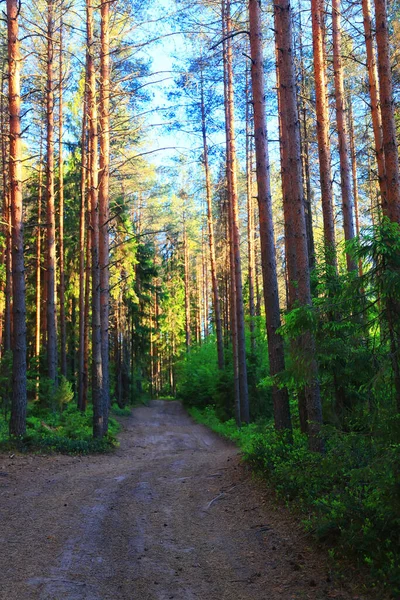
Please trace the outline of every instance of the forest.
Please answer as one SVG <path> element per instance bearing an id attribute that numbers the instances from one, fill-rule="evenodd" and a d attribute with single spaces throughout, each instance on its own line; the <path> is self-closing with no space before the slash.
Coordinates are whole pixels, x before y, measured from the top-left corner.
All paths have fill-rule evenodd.
<path id="1" fill-rule="evenodd" d="M 4 455 L 27 454 L 107 455 L 117 451 L 125 417 L 158 399 L 181 402 L 192 418 L 238 445 L 243 458 L 285 505 L 292 508 L 306 533 L 323 545 L 333 561 L 349 560 L 374 598 L 400 597 L 400 178 L 399 155 L 400 123 L 399 0 L 276 0 L 272 3 L 255 0 L 159 0 L 151 4 L 138 0 L 32 0 L 6 0 L 0 27 L 1 84 L 0 107 L 1 154 L 0 289 L 0 450 Z"/>

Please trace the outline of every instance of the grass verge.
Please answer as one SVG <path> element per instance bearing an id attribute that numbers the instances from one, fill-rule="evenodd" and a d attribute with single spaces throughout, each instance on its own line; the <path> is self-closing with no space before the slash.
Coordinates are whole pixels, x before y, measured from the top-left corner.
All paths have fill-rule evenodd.
<path id="1" fill-rule="evenodd" d="M 400 445 L 387 443 L 384 438 L 378 438 L 357 433 L 344 433 L 332 428 L 324 431 L 328 447 L 324 456 L 308 451 L 306 437 L 298 431 L 294 431 L 294 440 L 292 446 L 276 432 L 271 424 L 264 422 L 253 423 L 238 429 L 233 419 L 222 423 L 218 418 L 213 407 L 202 409 L 190 408 L 189 412 L 194 419 L 234 442 L 241 448 L 244 458 L 276 491 L 278 497 L 300 513 L 305 529 L 327 545 L 331 558 L 342 560 L 351 558 L 353 564 L 363 572 L 368 572 L 368 587 L 383 588 L 398 600 L 400 595 Z"/>

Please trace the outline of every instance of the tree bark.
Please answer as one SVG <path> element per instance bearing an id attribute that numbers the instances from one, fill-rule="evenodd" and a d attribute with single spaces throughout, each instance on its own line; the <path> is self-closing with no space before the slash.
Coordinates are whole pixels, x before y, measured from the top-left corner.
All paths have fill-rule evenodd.
<path id="1" fill-rule="evenodd" d="M 88 200 L 88 206 L 86 212 L 86 232 L 86 256 L 85 279 L 85 297 L 84 320 L 84 335 L 83 358 L 83 379 L 82 402 L 81 410 L 85 411 L 87 407 L 88 403 L 89 371 L 89 351 L 90 325 L 89 314 L 90 308 L 91 276 L 91 241 L 92 241 L 90 229 L 90 212 L 89 197 Z M 89 169 L 89 156 L 87 156 L 87 173 Z"/>
<path id="2" fill-rule="evenodd" d="M 351 98 L 349 98 L 349 126 L 350 146 L 350 150 L 352 169 L 353 190 L 355 221 L 355 227 L 357 238 L 360 234 L 359 204 L 359 194 L 357 172 L 357 161 L 355 140 L 353 115 Z M 362 261 L 360 259 L 358 263 L 358 271 L 359 277 L 362 277 L 363 273 Z"/>
<path id="3" fill-rule="evenodd" d="M 264 296 L 268 342 L 269 367 L 271 377 L 275 380 L 272 392 L 274 407 L 275 428 L 291 430 L 291 423 L 288 392 L 286 388 L 279 388 L 276 382 L 276 376 L 285 370 L 283 338 L 277 331 L 281 327 L 278 284 L 276 264 L 274 227 L 272 213 L 272 202 L 270 184 L 270 171 L 268 147 L 268 137 L 265 108 L 265 89 L 263 61 L 261 11 L 259 0 L 249 0 L 249 20 L 251 59 L 252 59 L 251 73 L 254 113 L 254 125 L 257 179 L 261 250 Z"/>
<path id="4" fill-rule="evenodd" d="M 100 63 L 100 173 L 99 200 L 99 247 L 100 277 L 101 329 L 102 373 L 103 378 L 104 434 L 108 432 L 108 421 L 110 401 L 109 380 L 109 310 L 110 296 L 109 291 L 110 285 L 109 262 L 109 220 L 110 216 L 109 205 L 109 180 L 110 158 L 110 22 L 110 0 L 104 0 L 101 4 L 101 40 Z"/>
<path id="5" fill-rule="evenodd" d="M 10 201 L 9 174 L 9 153 L 7 150 L 7 142 L 9 142 L 4 134 L 1 140 L 2 155 L 3 185 L 3 216 L 4 224 L 5 246 L 4 265 L 5 263 L 5 298 L 4 321 L 4 352 L 9 352 L 11 349 L 11 344 L 12 300 L 12 244 L 11 240 L 12 236 Z M 3 105 L 5 100 L 4 93 L 4 74 L 2 77 L 2 92 L 1 101 Z M 9 129 L 4 127 L 4 109 L 2 113 L 3 126 L 2 130 L 5 134 Z"/>
<path id="6" fill-rule="evenodd" d="M 99 239 L 99 205 L 98 182 L 98 127 L 96 89 L 96 75 L 94 61 L 95 50 L 94 31 L 94 20 L 92 0 L 87 0 L 86 6 L 87 22 L 87 31 L 88 87 L 87 91 L 88 101 L 89 147 L 89 196 L 90 200 L 92 271 L 92 392 L 93 414 L 93 436 L 100 439 L 104 433 L 103 377 L 102 370 L 101 310 L 100 297 L 100 284 Z"/>
<path id="7" fill-rule="evenodd" d="M 324 25 L 324 0 L 311 0 L 314 67 L 316 106 L 316 118 L 321 195 L 324 229 L 324 236 L 325 252 L 327 264 L 332 265 L 337 271 L 336 248 L 331 177 L 331 160 L 329 130 L 329 113 L 326 77 L 326 60 L 323 29 Z"/>
<path id="8" fill-rule="evenodd" d="M 306 81 L 304 59 L 303 39 L 302 16 L 300 2 L 299 0 L 298 18 L 299 22 L 298 28 L 299 34 L 300 81 L 300 88 L 301 98 L 298 99 L 300 113 L 302 122 L 301 129 L 302 159 L 304 198 L 305 208 L 306 228 L 310 270 L 315 269 L 315 249 L 312 216 L 312 202 L 313 194 L 311 186 L 310 167 L 309 135 L 308 116 L 306 99 L 309 92 L 307 88 Z"/>
<path id="9" fill-rule="evenodd" d="M 248 276 L 249 298 L 250 336 L 251 349 L 254 354 L 256 348 L 255 327 L 255 292 L 254 288 L 255 264 L 254 223 L 253 190 L 253 165 L 252 122 L 250 112 L 251 96 L 249 78 L 249 70 L 246 66 L 246 182 L 247 204 L 247 231 L 248 245 Z"/>
<path id="10" fill-rule="evenodd" d="M 309 270 L 309 263 L 306 232 L 301 165 L 300 123 L 298 113 L 296 94 L 296 81 L 292 45 L 292 20 L 291 7 L 288 0 L 276 0 L 274 7 L 274 21 L 278 62 L 280 110 L 282 119 L 282 143 L 284 147 L 282 154 L 282 181 L 285 223 L 289 219 L 291 238 L 294 248 L 293 260 L 287 263 L 289 280 L 296 281 L 296 295 L 300 306 L 311 306 L 311 296 Z M 300 345 L 307 369 L 307 383 L 305 391 L 308 422 L 309 448 L 314 451 L 323 451 L 324 445 L 321 436 L 322 412 L 314 338 L 310 330 L 301 335 Z"/>
<path id="11" fill-rule="evenodd" d="M 332 0 L 333 57 L 336 113 L 340 166 L 343 224 L 345 241 L 351 241 L 354 237 L 353 202 L 351 179 L 350 154 L 346 115 L 346 102 L 345 98 L 342 56 L 341 7 L 340 0 Z M 356 270 L 356 263 L 349 253 L 346 253 L 347 271 L 352 271 Z"/>
<path id="12" fill-rule="evenodd" d="M 220 303 L 217 274 L 215 249 L 214 232 L 212 209 L 212 197 L 210 173 L 208 156 L 207 133 L 207 129 L 204 98 L 204 84 L 202 67 L 201 65 L 200 81 L 202 130 L 203 152 L 203 160 L 206 188 L 207 216 L 208 234 L 210 261 L 213 302 L 215 325 L 217 344 L 218 366 L 220 370 L 224 370 L 224 353 Z"/>
<path id="13" fill-rule="evenodd" d="M 53 71 L 54 51 L 54 11 L 53 0 L 47 0 L 47 81 L 46 98 L 47 108 L 46 112 L 47 130 L 47 156 L 46 173 L 47 215 L 46 219 L 47 233 L 47 255 L 46 259 L 47 283 L 47 347 L 48 377 L 53 382 L 53 386 L 57 386 L 57 334 L 56 311 L 56 274 L 55 217 L 54 164 L 54 75 Z"/>
<path id="14" fill-rule="evenodd" d="M 59 68 L 59 275 L 60 279 L 59 288 L 60 314 L 60 359 L 61 375 L 67 377 L 67 342 L 66 327 L 65 304 L 65 279 L 64 256 L 64 175 L 63 152 L 63 56 L 63 24 L 61 16 L 60 31 Z"/>
<path id="15" fill-rule="evenodd" d="M 227 143 L 229 150 L 227 157 L 227 168 L 228 192 L 231 209 L 231 226 L 234 266 L 236 311 L 237 325 L 237 340 L 238 356 L 240 403 L 241 421 L 245 423 L 249 422 L 250 417 L 248 391 L 245 336 L 244 308 L 243 297 L 240 246 L 240 239 L 237 184 L 235 132 L 234 125 L 234 97 L 232 60 L 231 31 L 230 0 L 227 0 L 225 13 L 227 38 L 226 45 L 226 74 L 227 92 L 226 96 L 227 104 L 227 115 L 228 119 L 226 123 L 227 133 Z"/>
<path id="16" fill-rule="evenodd" d="M 41 237 L 42 233 L 41 230 L 42 208 L 43 188 L 42 190 L 43 182 L 42 155 L 42 132 L 41 130 L 39 157 L 38 190 L 37 227 L 36 252 L 36 304 L 35 327 L 35 356 L 38 360 L 40 354 L 41 340 Z"/>
<path id="17" fill-rule="evenodd" d="M 87 138 L 86 134 L 87 118 L 87 84 L 85 75 L 85 85 L 84 90 L 81 141 L 81 172 L 80 205 L 79 242 L 79 349 L 78 354 L 79 358 L 78 363 L 78 409 L 83 412 L 86 410 L 85 391 L 85 379 L 87 379 L 87 370 L 85 373 L 85 323 L 88 318 L 86 313 L 85 292 L 85 246 L 86 212 L 86 191 L 87 169 Z"/>
<path id="18" fill-rule="evenodd" d="M 383 145 L 382 120 L 378 79 L 378 75 L 373 39 L 373 33 L 370 0 L 362 0 L 363 22 L 365 38 L 367 59 L 367 66 L 369 82 L 369 92 L 371 104 L 371 114 L 374 138 L 377 165 L 382 208 L 387 206 L 387 186 L 385 168 L 385 161 Z"/>
<path id="19" fill-rule="evenodd" d="M 8 53 L 9 77 L 10 150 L 9 163 L 9 178 L 11 205 L 12 237 L 13 305 L 13 370 L 11 415 L 9 427 L 11 435 L 20 436 L 25 434 L 26 428 L 27 395 L 26 330 L 25 284 L 24 263 L 23 210 L 22 187 L 22 160 L 21 127 L 20 70 L 21 60 L 18 36 L 18 24 L 19 4 L 17 0 L 7 0 Z"/>
<path id="20" fill-rule="evenodd" d="M 394 105 L 392 80 L 387 13 L 387 5 L 386 0 L 375 0 L 376 32 L 376 37 L 378 57 L 378 65 L 380 100 L 382 123 L 383 145 L 385 160 L 385 174 L 387 190 L 386 202 L 384 202 L 382 207 L 384 213 L 391 221 L 400 223 L 400 178 L 399 161 L 395 121 L 394 114 Z"/>
<path id="21" fill-rule="evenodd" d="M 184 283 L 185 305 L 185 337 L 186 351 L 189 352 L 191 344 L 191 331 L 190 296 L 189 271 L 189 253 L 187 236 L 186 223 L 186 215 L 184 215 L 183 247 L 184 253 Z"/>

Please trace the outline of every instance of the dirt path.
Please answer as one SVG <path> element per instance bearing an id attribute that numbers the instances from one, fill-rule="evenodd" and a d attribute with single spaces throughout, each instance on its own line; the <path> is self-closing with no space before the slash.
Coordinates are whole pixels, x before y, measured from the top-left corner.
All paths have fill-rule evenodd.
<path id="1" fill-rule="evenodd" d="M 267 498 L 261 484 L 253 481 L 247 469 L 240 464 L 236 449 L 190 419 L 177 402 L 153 401 L 149 407 L 135 408 L 132 417 L 125 419 L 120 448 L 114 454 L 76 458 L 61 456 L 30 456 L 2 457 L 0 464 L 0 597 L 5 600 L 169 600 L 275 600 L 326 599 L 349 600 L 356 597 L 330 580 L 324 562 L 284 509 L 276 508 Z"/>

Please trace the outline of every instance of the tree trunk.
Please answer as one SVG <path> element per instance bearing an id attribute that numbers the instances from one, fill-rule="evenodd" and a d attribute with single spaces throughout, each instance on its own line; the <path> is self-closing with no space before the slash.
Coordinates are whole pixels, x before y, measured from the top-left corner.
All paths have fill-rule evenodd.
<path id="1" fill-rule="evenodd" d="M 20 107 L 20 70 L 21 60 L 18 36 L 18 16 L 20 8 L 18 0 L 7 0 L 8 52 L 9 76 L 10 149 L 9 164 L 9 178 L 11 205 L 12 237 L 13 307 L 13 371 L 11 416 L 9 426 L 11 435 L 21 436 L 25 434 L 26 428 L 27 394 L 26 333 L 26 317 L 25 294 L 23 219 L 22 180 L 22 157 Z"/>
<path id="2" fill-rule="evenodd" d="M 83 104 L 82 126 L 81 139 L 81 173 L 80 206 L 79 241 L 79 349 L 78 354 L 79 358 L 78 363 L 78 409 L 84 412 L 86 409 L 86 404 L 84 390 L 87 377 L 87 370 L 85 373 L 85 323 L 88 318 L 86 313 L 85 292 L 85 246 L 86 202 L 87 157 L 87 152 L 86 148 L 87 140 L 86 132 L 87 118 L 87 82 L 85 81 Z"/>
<path id="3" fill-rule="evenodd" d="M 42 132 L 41 130 L 39 157 L 38 190 L 37 224 L 36 255 L 36 304 L 35 327 L 35 356 L 38 360 L 40 354 L 41 342 L 41 234 L 42 236 L 41 228 L 43 188 L 42 190 L 43 182 L 42 155 Z"/>
<path id="4" fill-rule="evenodd" d="M 99 224 L 100 228 L 99 237 L 100 282 L 101 292 L 100 296 L 101 310 L 101 340 L 103 385 L 104 435 L 108 429 L 108 419 L 110 402 L 109 379 L 109 306 L 110 298 L 109 290 L 110 286 L 109 261 L 109 178 L 110 156 L 110 33 L 109 17 L 110 9 L 110 0 L 104 0 L 101 4 L 101 40 L 100 63 L 100 174 L 99 201 Z"/>
<path id="5" fill-rule="evenodd" d="M 355 142 L 354 127 L 353 115 L 352 106 L 352 101 L 350 96 L 349 101 L 349 126 L 350 146 L 350 150 L 352 169 L 353 191 L 356 233 L 357 237 L 360 235 L 359 206 L 359 195 L 357 173 L 357 162 Z M 363 274 L 362 260 L 361 262 L 361 258 L 358 263 L 358 272 L 360 278 Z"/>
<path id="6" fill-rule="evenodd" d="M 329 130 L 329 112 L 326 77 L 326 60 L 324 40 L 324 0 L 311 0 L 314 65 L 316 105 L 316 117 L 319 163 L 321 194 L 322 207 L 324 226 L 324 235 L 325 253 L 327 264 L 332 265 L 337 271 L 336 250 L 331 175 L 331 160 Z"/>
<path id="7" fill-rule="evenodd" d="M 65 280 L 64 257 L 64 176 L 63 153 L 63 53 L 63 23 L 61 17 L 60 31 L 59 68 L 59 273 L 60 279 L 59 288 L 60 310 L 60 357 L 61 375 L 67 377 L 67 342 L 66 327 L 65 304 Z"/>
<path id="8" fill-rule="evenodd" d="M 236 311 L 237 315 L 237 338 L 241 419 L 243 423 L 248 423 L 250 418 L 249 407 L 246 355 L 244 311 L 241 262 L 238 200 L 236 166 L 236 152 L 234 122 L 234 96 L 233 79 L 232 50 L 230 34 L 232 29 L 230 11 L 230 0 L 227 0 L 225 16 L 226 22 L 226 33 L 228 38 L 226 42 L 226 52 L 225 56 L 227 92 L 226 96 L 227 104 L 227 115 L 228 119 L 226 123 L 229 152 L 227 156 L 227 175 L 229 200 L 231 207 L 232 228 L 231 226 L 234 266 Z"/>
<path id="9" fill-rule="evenodd" d="M 253 162 L 252 125 L 250 111 L 251 97 L 249 79 L 249 71 L 246 67 L 246 181 L 247 203 L 247 220 L 248 256 L 248 276 L 249 298 L 249 306 L 251 349 L 254 354 L 256 348 L 255 329 L 255 297 L 254 286 L 255 264 L 254 226 L 253 188 Z"/>
<path id="10" fill-rule="evenodd" d="M 272 213 L 272 204 L 270 184 L 270 170 L 268 148 L 268 137 L 265 108 L 265 87 L 263 65 L 261 10 L 259 0 L 249 0 L 249 14 L 250 44 L 252 64 L 251 73 L 254 113 L 254 124 L 258 197 L 262 268 L 268 342 L 268 348 L 270 375 L 274 378 L 285 369 L 283 338 L 277 331 L 281 325 L 278 284 L 276 264 L 274 227 Z M 291 430 L 291 423 L 288 392 L 286 388 L 279 388 L 275 380 L 272 393 L 273 394 L 275 428 Z"/>
<path id="11" fill-rule="evenodd" d="M 227 280 L 226 309 L 227 325 L 229 325 L 232 347 L 233 371 L 234 397 L 234 407 L 236 423 L 239 428 L 241 424 L 240 390 L 239 381 L 238 343 L 237 330 L 236 289 L 234 256 L 232 226 L 232 205 L 229 192 L 230 184 L 228 164 L 230 160 L 230 150 L 228 130 L 229 113 L 228 98 L 227 67 L 227 43 L 225 39 L 226 34 L 225 5 L 225 0 L 222 0 L 222 19 L 223 47 L 224 89 L 224 102 L 225 122 L 226 144 L 226 184 L 227 188 L 226 209 L 227 268 Z"/>
<path id="12" fill-rule="evenodd" d="M 342 41 L 340 5 L 340 0 L 332 0 L 333 55 L 335 92 L 336 114 L 340 163 L 342 206 L 343 224 L 345 241 L 351 241 L 354 237 L 353 202 L 352 192 L 350 162 L 350 154 L 346 115 L 346 104 L 344 88 L 344 83 L 342 59 Z M 353 271 L 357 268 L 354 259 L 346 252 L 347 267 L 348 271 Z"/>
<path id="13" fill-rule="evenodd" d="M 386 0 L 375 0 L 376 36 L 378 59 L 380 102 L 382 121 L 383 147 L 385 160 L 385 167 L 386 189 L 387 193 L 386 200 L 382 207 L 384 215 L 388 217 L 392 222 L 400 223 L 400 176 L 394 105 L 390 53 Z M 386 312 L 391 344 L 391 358 L 394 375 L 394 382 L 397 406 L 400 413 L 400 334 L 398 328 L 398 323 L 400 312 L 400 304 L 398 298 L 390 296 L 386 299 Z"/>
<path id="14" fill-rule="evenodd" d="M 274 21 L 278 62 L 279 86 L 278 90 L 282 124 L 282 143 L 284 147 L 282 153 L 282 186 L 284 207 L 285 233 L 288 225 L 294 249 L 293 260 L 288 263 L 288 276 L 291 281 L 296 281 L 296 293 L 299 304 L 303 306 L 311 306 L 311 296 L 309 272 L 309 263 L 306 232 L 301 165 L 300 123 L 298 115 L 296 92 L 296 81 L 293 54 L 292 19 L 291 8 L 288 0 L 276 0 L 274 7 Z M 307 385 L 305 391 L 308 422 L 309 448 L 314 451 L 323 451 L 324 445 L 320 436 L 322 420 L 322 410 L 318 377 L 318 367 L 315 356 L 315 342 L 311 332 L 307 331 L 301 335 L 300 345 L 307 370 Z"/>
<path id="15" fill-rule="evenodd" d="M 53 71 L 54 51 L 54 11 L 53 0 L 48 0 L 47 5 L 47 81 L 46 97 L 47 107 L 46 113 L 47 129 L 47 154 L 46 177 L 47 211 L 46 223 L 47 229 L 47 258 L 46 262 L 47 280 L 47 346 L 48 376 L 55 387 L 57 383 L 57 333 L 56 310 L 56 276 L 55 213 L 54 170 L 54 75 Z"/>
<path id="16" fill-rule="evenodd" d="M 208 238 L 209 243 L 210 261 L 214 313 L 217 344 L 218 366 L 220 370 L 224 370 L 224 353 L 220 303 L 216 264 L 213 218 L 212 211 L 212 197 L 210 173 L 208 155 L 207 135 L 204 96 L 204 89 L 203 72 L 201 67 L 201 72 L 200 79 L 202 131 L 203 151 L 203 161 L 205 176 L 206 190 L 207 212 Z"/>
<path id="17" fill-rule="evenodd" d="M 302 163 L 305 210 L 307 241 L 310 271 L 315 268 L 315 249 L 312 218 L 312 202 L 313 194 L 311 186 L 310 167 L 309 139 L 308 120 L 308 115 L 306 99 L 309 93 L 306 84 L 303 43 L 302 16 L 301 8 L 299 0 L 298 18 L 299 20 L 299 41 L 300 75 L 300 86 L 301 98 L 298 98 L 302 124 L 301 125 Z"/>
<path id="18" fill-rule="evenodd" d="M 203 304 L 204 319 L 203 328 L 203 335 L 205 340 L 209 334 L 209 289 L 208 266 L 207 245 L 205 240 L 204 229 L 202 226 L 202 282 Z"/>
<path id="19" fill-rule="evenodd" d="M 185 304 L 185 337 L 186 351 L 189 352 L 191 344 L 191 326 L 190 303 L 190 296 L 189 273 L 189 255 L 187 235 L 186 226 L 186 218 L 184 215 L 183 247 L 184 253 L 184 282 Z"/>
<path id="20" fill-rule="evenodd" d="M 88 198 L 86 216 L 86 246 L 85 289 L 84 322 L 84 335 L 83 358 L 83 373 L 82 396 L 82 402 L 81 409 L 84 413 L 87 407 L 88 403 L 89 373 L 89 348 L 90 326 L 89 313 L 90 309 L 91 273 L 91 248 L 90 219 L 90 213 L 89 199 Z M 89 165 L 89 155 L 87 158 L 87 165 Z"/>
<path id="21" fill-rule="evenodd" d="M 375 0 L 376 30 L 376 37 L 378 57 L 379 88 L 380 94 L 380 102 L 382 121 L 383 146 L 385 161 L 385 172 L 387 191 L 386 201 L 382 206 L 384 214 L 392 221 L 400 224 L 400 181 L 399 160 L 396 133 L 396 127 L 394 115 L 394 105 L 389 40 L 387 16 L 387 5 L 386 0 Z"/>
<path id="22" fill-rule="evenodd" d="M 5 275 L 6 279 L 5 284 L 4 332 L 4 352 L 11 351 L 11 330 L 12 292 L 12 246 L 11 239 L 12 235 L 10 201 L 9 176 L 9 153 L 7 150 L 7 138 L 4 134 L 1 139 L 2 156 L 3 194 L 3 216 L 4 224 L 5 246 L 4 262 L 5 266 Z M 1 98 L 2 108 L 2 131 L 5 133 L 10 129 L 5 127 L 3 104 L 5 100 L 4 91 L 4 74 L 2 77 L 2 94 Z"/>
<path id="23" fill-rule="evenodd" d="M 380 190 L 382 207 L 387 207 L 387 186 L 385 170 L 385 161 L 383 145 L 382 120 L 378 82 L 378 76 L 373 39 L 373 32 L 370 1 L 368 0 L 362 0 L 363 21 L 366 47 L 368 76 L 369 78 L 369 90 L 371 105 L 371 113 L 373 130 Z"/>
<path id="24" fill-rule="evenodd" d="M 87 0 L 86 6 L 87 18 L 87 30 L 88 88 L 87 92 L 88 100 L 89 146 L 89 184 L 92 266 L 92 392 L 93 414 L 93 436 L 100 439 L 104 433 L 103 379 L 102 374 L 102 355 L 100 305 L 100 274 L 99 251 L 99 213 L 98 190 L 98 133 L 96 87 L 96 75 L 94 61 L 95 52 L 93 7 L 92 0 Z"/>
<path id="25" fill-rule="evenodd" d="M 39 402 L 40 374 L 40 365 L 41 335 L 41 267 L 41 253 L 42 243 L 41 245 L 42 235 L 41 227 L 42 213 L 43 186 L 42 151 L 43 137 L 41 129 L 40 138 L 39 163 L 38 184 L 38 197 L 37 220 L 36 258 L 35 262 L 36 276 L 36 303 L 35 326 L 35 353 L 36 363 L 35 367 L 37 372 L 36 379 L 36 385 L 35 400 Z"/>

